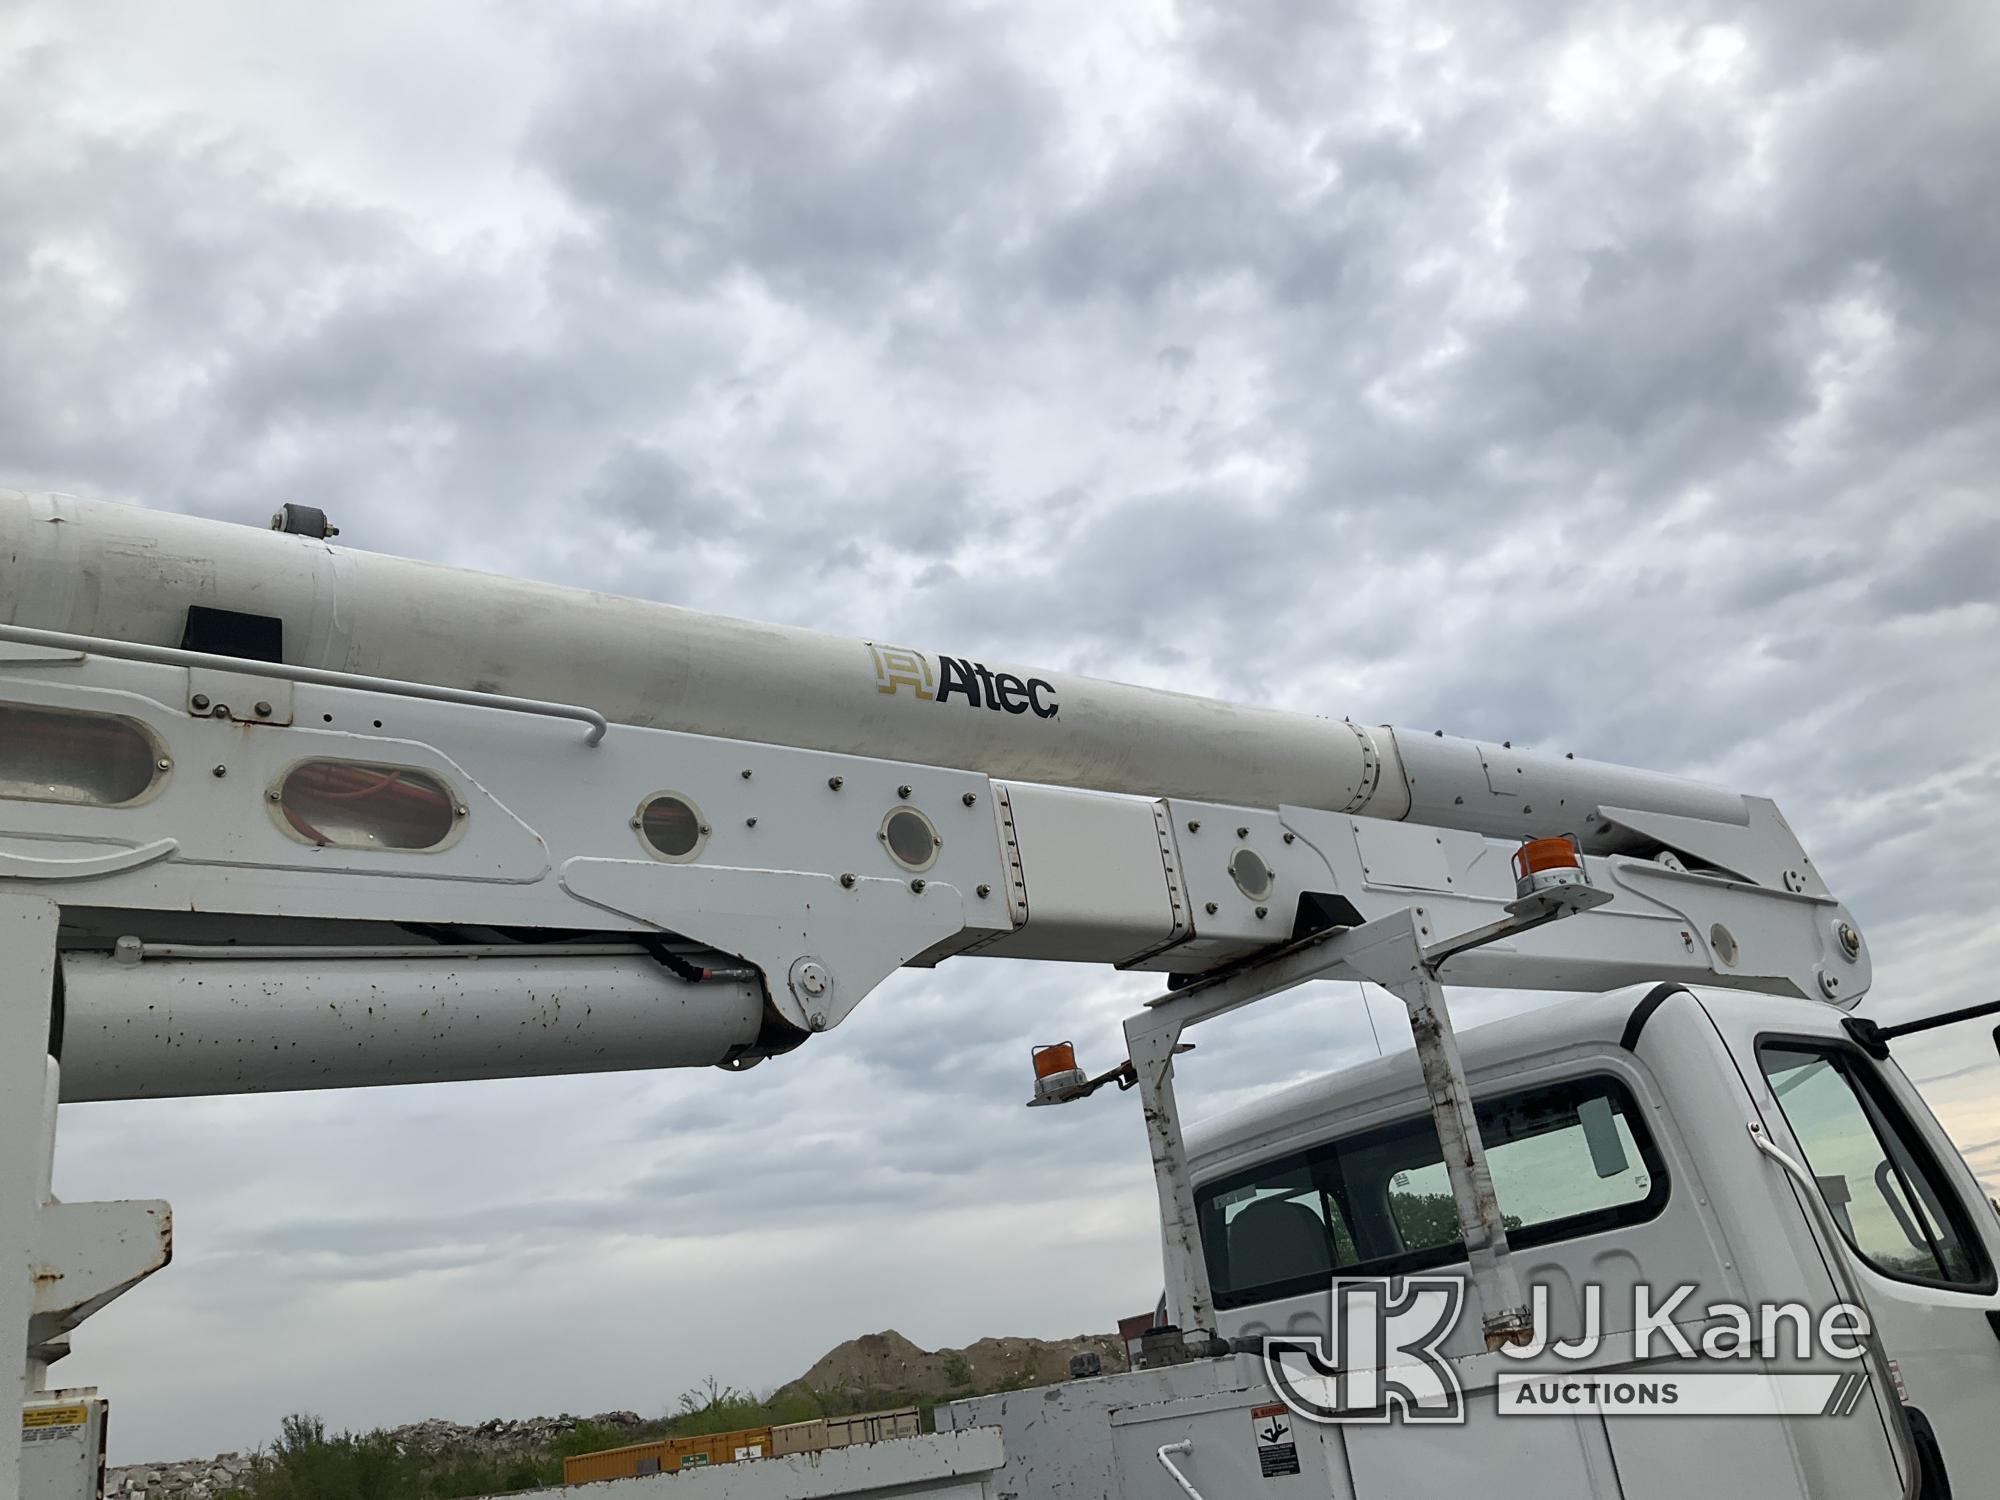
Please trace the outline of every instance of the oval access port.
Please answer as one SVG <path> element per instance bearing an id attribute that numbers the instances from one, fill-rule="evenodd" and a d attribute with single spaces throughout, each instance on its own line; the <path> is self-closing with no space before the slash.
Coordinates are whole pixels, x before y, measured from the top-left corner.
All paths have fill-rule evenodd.
<path id="1" fill-rule="evenodd" d="M 0 703 L 0 798 L 107 807 L 129 806 L 146 798 L 166 777 L 163 752 L 149 732 L 136 721 L 121 716 Z"/>
<path id="2" fill-rule="evenodd" d="M 457 799 L 448 785 L 429 772 L 410 767 L 338 760 L 313 760 L 300 763 L 287 772 L 270 802 L 281 829 L 301 841 L 324 847 L 394 851 L 433 851 L 449 842 L 461 823 Z"/>

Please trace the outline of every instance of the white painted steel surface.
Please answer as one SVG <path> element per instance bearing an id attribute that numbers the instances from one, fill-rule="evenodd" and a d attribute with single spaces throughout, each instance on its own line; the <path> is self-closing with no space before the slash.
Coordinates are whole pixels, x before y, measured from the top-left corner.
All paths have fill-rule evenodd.
<path id="1" fill-rule="evenodd" d="M 1261 809 L 992 781 L 978 773 L 615 724 L 597 747 L 550 718 L 326 684 L 287 684 L 281 722 L 238 723 L 197 707 L 190 668 L 0 642 L 0 701 L 142 724 L 168 764 L 151 793 L 130 807 L 0 799 L 0 878 L 94 912 L 101 943 L 129 934 L 150 943 L 181 941 L 191 913 L 234 940 L 275 944 L 300 938 L 262 923 L 317 923 L 316 937 L 353 924 L 681 934 L 761 970 L 774 1012 L 799 1032 L 831 1028 L 896 967 L 970 951 L 1197 972 L 1286 941 L 1310 898 L 1331 897 L 1365 921 L 1419 902 L 1440 934 L 1489 923 L 1515 894 L 1506 845 L 1471 832 L 1386 823 L 1308 808 Z M 1680 820 L 1680 865 L 1627 856 L 1590 856 L 1591 879 L 1614 898 L 1602 911 L 1451 962 L 1450 981 L 1580 989 L 1661 976 L 1814 994 L 1830 975 L 1844 1004 L 1867 991 L 1869 956 L 1835 942 L 1849 915 L 1823 891 L 1784 878 L 1805 856 L 1768 801 L 1744 798 L 1745 824 Z M 465 811 L 436 850 L 317 847 L 286 825 L 273 798 L 292 766 L 320 758 L 409 767 L 453 789 Z M 642 805 L 667 785 L 693 801 L 708 832 L 693 860 L 661 860 L 632 825 Z M 904 807 L 922 814 L 940 838 L 931 867 L 914 876 L 884 849 L 884 817 Z M 276 690 L 253 662 L 202 667 L 200 695 L 253 703 Z M 1268 895 L 1247 895 L 1230 870 L 1246 851 L 1270 871 Z M 213 1072 L 192 1084 L 164 1075 L 149 1085 L 158 1094 L 213 1087 Z M 1705 855 L 1753 868 L 1756 879 L 1701 869 Z M 373 1081 L 382 1053 L 356 1052 L 361 1081 Z M 817 965 L 815 994 L 792 982 L 799 964 Z M 534 1056 L 583 1063 L 594 1054 L 570 1049 Z M 346 998 L 330 980 L 317 997 L 336 1006 Z"/>

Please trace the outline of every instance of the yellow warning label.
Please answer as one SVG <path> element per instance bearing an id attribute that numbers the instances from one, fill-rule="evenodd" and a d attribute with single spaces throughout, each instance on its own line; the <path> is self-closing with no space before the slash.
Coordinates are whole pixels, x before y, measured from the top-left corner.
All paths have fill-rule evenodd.
<path id="1" fill-rule="evenodd" d="M 68 1427 L 83 1425 L 88 1421 L 88 1407 L 79 1405 L 37 1407 L 23 1409 L 22 1426 L 24 1430 Z"/>

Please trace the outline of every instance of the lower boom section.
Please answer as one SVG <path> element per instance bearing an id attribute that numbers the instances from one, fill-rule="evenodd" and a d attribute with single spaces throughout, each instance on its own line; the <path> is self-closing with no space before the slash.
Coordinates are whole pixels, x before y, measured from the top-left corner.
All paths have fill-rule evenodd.
<path id="1" fill-rule="evenodd" d="M 324 951 L 300 957 L 153 958 L 76 952 L 63 956 L 62 1099 L 66 1101 L 228 1094 L 724 1064 L 750 1050 L 764 1025 L 763 985 L 756 979 L 682 963 L 686 979 L 645 953 L 556 953 L 527 956 L 329 956 Z"/>

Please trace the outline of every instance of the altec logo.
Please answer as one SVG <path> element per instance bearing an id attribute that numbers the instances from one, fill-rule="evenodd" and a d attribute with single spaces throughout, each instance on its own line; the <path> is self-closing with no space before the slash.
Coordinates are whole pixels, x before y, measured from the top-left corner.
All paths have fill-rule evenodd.
<path id="1" fill-rule="evenodd" d="M 1042 678 L 1023 678 L 1013 673 L 992 671 L 986 665 L 969 659 L 939 656 L 935 671 L 930 658 L 918 650 L 870 643 L 878 692 L 893 695 L 907 686 L 918 700 L 949 703 L 956 695 L 971 707 L 1016 714 L 1030 713 L 1043 720 L 1057 717 L 1059 709 L 1053 684 Z"/>

